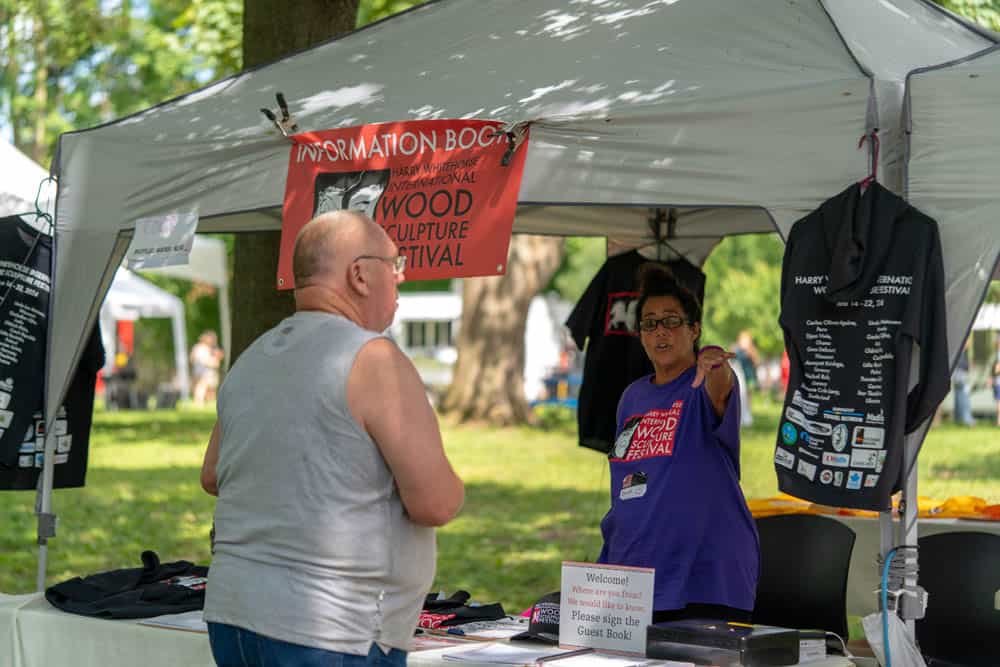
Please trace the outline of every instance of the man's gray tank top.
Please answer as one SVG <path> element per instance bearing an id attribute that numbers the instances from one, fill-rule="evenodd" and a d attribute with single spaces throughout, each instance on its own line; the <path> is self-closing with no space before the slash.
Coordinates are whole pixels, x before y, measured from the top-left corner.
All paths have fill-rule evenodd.
<path id="1" fill-rule="evenodd" d="M 408 650 L 425 596 L 433 580 L 436 554 L 434 529 L 413 524 L 405 514 L 392 475 L 375 443 L 349 412 L 346 393 L 347 376 L 362 345 L 378 336 L 337 315 L 309 311 L 296 313 L 260 337 L 238 359 L 219 392 L 218 407 L 221 436 L 217 472 L 219 491 L 215 514 L 216 532 L 215 550 L 209 574 L 204 616 L 206 620 L 238 626 L 278 640 L 350 654 L 368 654 L 373 640 L 381 647 Z"/>

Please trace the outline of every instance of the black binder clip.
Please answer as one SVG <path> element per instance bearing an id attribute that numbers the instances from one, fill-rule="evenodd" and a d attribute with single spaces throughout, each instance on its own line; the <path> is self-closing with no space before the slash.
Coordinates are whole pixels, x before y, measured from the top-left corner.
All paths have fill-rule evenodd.
<path id="1" fill-rule="evenodd" d="M 507 137 L 508 145 L 506 150 L 501 160 L 501 166 L 508 167 L 514 154 L 526 135 L 530 121 L 523 121 L 517 123 L 509 124 L 497 130 L 497 134 L 503 134 Z"/>
<path id="2" fill-rule="evenodd" d="M 277 92 L 276 97 L 281 116 L 280 120 L 270 109 L 262 108 L 260 110 L 277 128 L 285 138 L 289 138 L 289 134 L 298 131 L 298 125 L 291 116 L 285 98 L 281 92 Z"/>

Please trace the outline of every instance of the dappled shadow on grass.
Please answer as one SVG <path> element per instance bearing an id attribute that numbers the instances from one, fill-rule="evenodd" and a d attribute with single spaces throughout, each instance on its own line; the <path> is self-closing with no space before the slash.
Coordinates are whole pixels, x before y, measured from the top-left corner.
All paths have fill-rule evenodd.
<path id="1" fill-rule="evenodd" d="M 565 560 L 592 561 L 597 558 L 601 545 L 599 524 L 609 505 L 608 492 L 589 492 L 561 487 L 529 488 L 521 485 L 490 482 L 474 482 L 466 486 L 466 504 L 458 518 L 439 532 L 438 566 L 435 589 L 451 590 L 466 589 L 478 600 L 487 602 L 502 601 L 508 611 L 520 611 L 540 596 L 559 588 L 561 562 Z"/>
<path id="2" fill-rule="evenodd" d="M 202 492 L 199 483 L 199 467 L 182 467 L 122 470 L 94 467 L 89 471 L 86 488 L 54 491 L 53 506 L 59 520 L 56 538 L 49 542 L 48 584 L 109 569 L 141 566 L 140 553 L 151 548 L 165 561 L 182 559 L 204 564 L 209 562 L 209 531 L 215 499 Z M 4 526 L 0 533 L 0 593 L 22 593 L 34 590 L 38 551 L 35 541 L 34 493 L 21 492 L 4 496 Z"/>
<path id="3" fill-rule="evenodd" d="M 145 444 L 155 440 L 158 444 L 175 445 L 189 445 L 193 443 L 207 443 L 215 420 L 215 414 L 208 411 L 177 411 L 162 410 L 158 411 L 140 411 L 96 412 L 91 435 L 92 442 L 99 444 L 120 445 Z"/>

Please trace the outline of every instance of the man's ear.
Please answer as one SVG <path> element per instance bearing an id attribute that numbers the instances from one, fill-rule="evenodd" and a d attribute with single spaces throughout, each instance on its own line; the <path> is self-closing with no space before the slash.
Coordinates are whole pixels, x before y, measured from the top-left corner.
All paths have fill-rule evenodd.
<path id="1" fill-rule="evenodd" d="M 352 262 L 347 269 L 347 284 L 350 289 L 362 296 L 368 296 L 370 292 L 370 285 L 367 279 L 367 275 L 364 271 L 361 262 Z"/>

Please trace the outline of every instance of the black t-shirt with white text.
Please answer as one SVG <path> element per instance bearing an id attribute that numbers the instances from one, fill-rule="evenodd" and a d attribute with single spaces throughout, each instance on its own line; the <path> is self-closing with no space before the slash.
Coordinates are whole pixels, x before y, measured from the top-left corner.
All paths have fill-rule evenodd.
<path id="1" fill-rule="evenodd" d="M 903 438 L 933 414 L 949 386 L 942 256 L 937 223 L 876 182 L 863 193 L 856 183 L 792 226 L 786 246 L 782 274 L 780 320 L 790 361 L 789 382 L 780 422 L 774 461 L 781 491 L 810 501 L 834 506 L 883 511 L 890 507 L 890 495 L 901 488 L 906 471 L 902 469 Z M 911 378 L 911 358 L 919 345 L 917 378 Z"/>
<path id="2" fill-rule="evenodd" d="M 0 489 L 35 489 L 43 462 L 45 426 L 42 418 L 43 388 L 51 264 L 51 237 L 37 231 L 17 216 L 0 219 Z M 76 370 L 66 397 L 53 422 L 53 434 L 56 438 L 54 458 L 54 488 L 83 486 L 85 480 L 96 374 L 104 362 L 104 352 L 95 326 Z"/>

